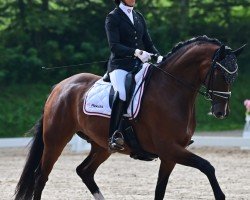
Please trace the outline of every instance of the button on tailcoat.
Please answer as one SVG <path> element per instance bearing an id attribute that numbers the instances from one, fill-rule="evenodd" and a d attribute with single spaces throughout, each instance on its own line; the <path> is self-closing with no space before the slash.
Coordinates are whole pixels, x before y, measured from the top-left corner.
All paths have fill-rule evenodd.
<path id="1" fill-rule="evenodd" d="M 144 50 L 150 53 L 159 54 L 158 50 L 155 48 L 148 32 L 145 20 L 142 15 L 138 12 L 133 10 L 134 25 L 130 20 L 126 14 L 119 8 L 117 8 L 108 14 L 105 23 L 105 27 L 109 45 L 111 53 L 108 64 L 108 71 L 110 72 L 116 69 L 122 69 L 127 71 L 131 71 L 134 67 L 140 64 L 140 60 L 133 55 L 136 49 Z"/>

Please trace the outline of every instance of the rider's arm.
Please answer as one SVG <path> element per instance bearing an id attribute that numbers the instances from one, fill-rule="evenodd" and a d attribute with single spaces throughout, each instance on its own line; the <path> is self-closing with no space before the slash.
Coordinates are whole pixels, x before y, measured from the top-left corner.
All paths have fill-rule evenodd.
<path id="1" fill-rule="evenodd" d="M 131 48 L 121 44 L 120 41 L 119 26 L 119 22 L 115 17 L 110 14 L 109 14 L 106 19 L 105 24 L 105 28 L 108 40 L 109 46 L 111 50 L 111 52 L 120 57 L 130 57 L 134 56 L 135 50 L 134 48 Z"/>

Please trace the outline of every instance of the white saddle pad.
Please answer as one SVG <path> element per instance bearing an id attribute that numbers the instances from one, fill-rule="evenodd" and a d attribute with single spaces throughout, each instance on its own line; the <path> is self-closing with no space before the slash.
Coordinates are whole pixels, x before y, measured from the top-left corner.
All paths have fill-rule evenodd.
<path id="1" fill-rule="evenodd" d="M 89 90 L 86 94 L 84 98 L 83 110 L 85 114 L 90 115 L 101 116 L 105 117 L 110 118 L 111 113 L 111 109 L 109 103 L 109 92 L 111 88 L 111 83 L 107 82 L 104 82 L 102 78 L 96 82 Z M 150 64 L 146 63 L 144 63 L 142 68 L 135 76 L 136 85 L 134 93 L 131 101 L 129 107 L 128 107 L 126 116 L 131 118 L 132 116 L 135 118 L 139 112 L 141 99 L 143 94 L 144 88 L 144 82 L 142 85 L 138 91 L 138 89 L 143 79 L 146 75 Z M 133 116 L 132 113 L 132 103 L 133 105 Z"/>

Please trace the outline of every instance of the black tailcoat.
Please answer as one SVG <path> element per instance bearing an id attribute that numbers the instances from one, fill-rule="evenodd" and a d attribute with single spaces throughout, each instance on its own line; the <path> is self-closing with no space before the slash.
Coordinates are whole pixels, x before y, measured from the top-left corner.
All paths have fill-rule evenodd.
<path id="1" fill-rule="evenodd" d="M 139 59 L 134 56 L 134 53 L 136 49 L 144 50 L 150 53 L 159 54 L 158 50 L 155 47 L 148 32 L 145 20 L 143 16 L 138 12 L 133 10 L 134 25 L 130 20 L 126 14 L 119 8 L 115 8 L 112 12 L 109 13 L 106 19 L 105 23 L 105 27 L 109 45 L 111 52 L 108 64 L 108 71 L 110 72 L 116 69 L 122 69 L 127 71 L 131 71 L 134 67 L 141 63 Z"/>

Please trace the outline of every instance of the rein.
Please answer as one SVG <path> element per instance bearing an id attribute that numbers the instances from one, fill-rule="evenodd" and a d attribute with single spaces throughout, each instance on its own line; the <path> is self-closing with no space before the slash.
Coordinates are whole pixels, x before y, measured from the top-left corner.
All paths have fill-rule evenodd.
<path id="1" fill-rule="evenodd" d="M 205 92 L 200 89 L 197 91 L 197 89 L 192 85 L 180 79 L 175 77 L 175 76 L 168 72 L 164 70 L 158 66 L 154 64 L 151 65 L 161 71 L 164 75 L 169 76 L 181 84 L 190 89 L 196 91 L 200 94 L 205 97 L 206 100 L 211 100 L 211 98 L 210 94 L 206 91 Z M 203 86 L 202 86 L 203 88 L 205 87 Z"/>

